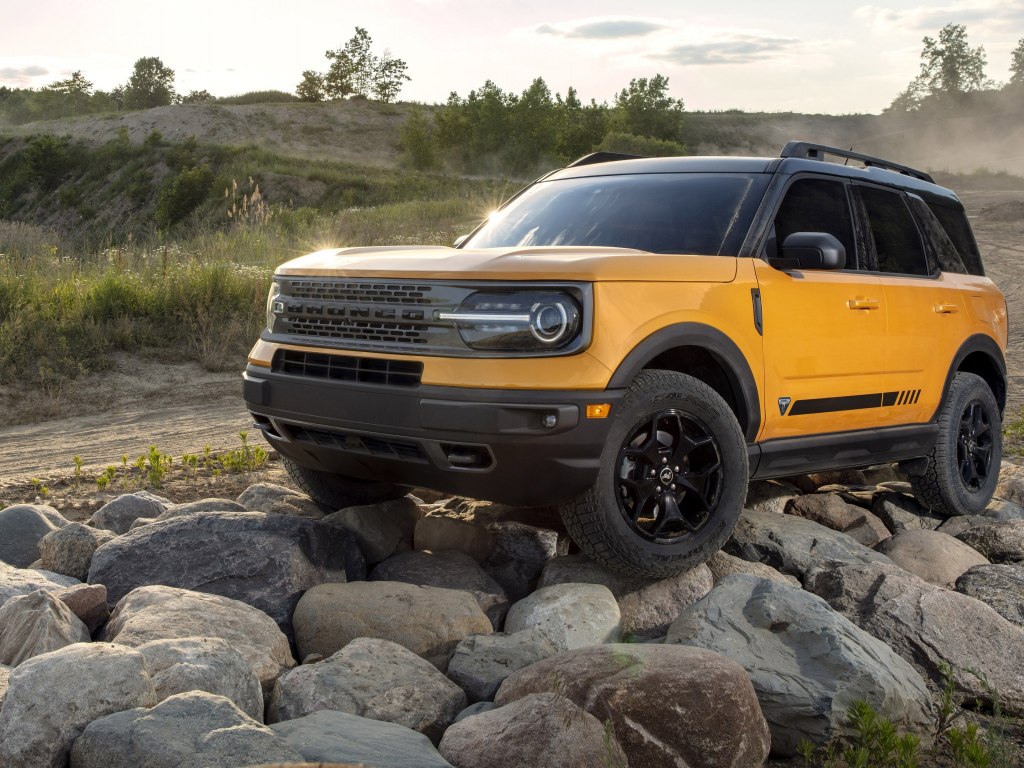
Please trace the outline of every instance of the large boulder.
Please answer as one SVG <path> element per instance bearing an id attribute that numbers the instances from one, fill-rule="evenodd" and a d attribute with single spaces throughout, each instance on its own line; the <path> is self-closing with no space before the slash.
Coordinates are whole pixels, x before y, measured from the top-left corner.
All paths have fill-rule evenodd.
<path id="1" fill-rule="evenodd" d="M 110 615 L 106 600 L 106 588 L 102 585 L 76 584 L 77 585 L 51 591 L 52 595 L 65 604 L 85 625 L 90 633 L 94 631 L 107 621 Z"/>
<path id="2" fill-rule="evenodd" d="M 303 498 L 304 494 L 284 486 L 268 483 L 258 483 L 250 486 L 236 499 L 236 503 L 240 505 L 247 511 L 269 513 L 274 504 L 283 501 L 288 501 L 294 498 Z"/>
<path id="3" fill-rule="evenodd" d="M 239 768 L 267 761 L 302 761 L 301 753 L 281 740 L 268 728 L 248 717 L 229 699 L 201 691 L 193 691 L 169 697 L 150 709 L 137 708 L 102 717 L 89 724 L 71 750 L 71 768 L 197 768 Z"/>
<path id="4" fill-rule="evenodd" d="M 824 600 L 797 587 L 747 575 L 734 574 L 720 581 L 707 597 L 685 610 L 671 627 L 665 643 L 689 645 L 723 653 L 746 669 L 757 693 L 761 709 L 770 727 L 772 754 L 796 757 L 799 743 L 806 739 L 819 746 L 845 733 L 846 710 L 855 699 L 867 700 L 880 715 L 891 720 L 901 733 L 910 731 L 929 743 L 935 727 L 927 685 L 915 669 L 881 642 L 832 609 Z"/>
<path id="5" fill-rule="evenodd" d="M 977 699 L 988 700 L 989 695 L 982 683 L 968 669 L 981 670 L 998 690 L 1005 710 L 1014 714 L 1024 713 L 1024 630 L 1012 624 L 983 602 L 959 593 L 934 586 L 894 565 L 871 563 L 823 572 L 818 576 L 815 591 L 846 617 L 888 645 L 927 678 L 941 684 L 940 663 L 951 665 L 961 701 L 970 703 Z"/>
<path id="6" fill-rule="evenodd" d="M 465 591 L 380 581 L 321 585 L 308 590 L 299 602 L 293 618 L 300 659 L 315 653 L 327 658 L 358 638 L 378 638 L 394 642 L 420 656 L 444 671 L 457 644 L 467 635 L 492 632 L 491 622 L 481 610 L 474 596 Z"/>
<path id="7" fill-rule="evenodd" d="M 845 565 L 875 562 L 892 564 L 888 558 L 862 545 L 847 535 L 827 528 L 812 521 L 789 515 L 779 515 L 771 513 L 743 511 L 731 537 L 724 548 L 727 553 L 749 561 L 760 562 L 800 579 L 806 589 L 813 589 L 815 577 L 819 572 Z"/>
<path id="8" fill-rule="evenodd" d="M 414 530 L 414 545 L 416 550 L 421 551 L 436 552 L 453 550 L 462 552 L 472 557 L 478 562 L 484 561 L 495 547 L 496 539 L 494 535 L 481 526 L 444 516 L 426 516 L 417 521 Z"/>
<path id="9" fill-rule="evenodd" d="M 72 577 L 80 581 L 86 581 L 93 554 L 98 547 L 117 537 L 115 533 L 106 530 L 91 528 L 80 523 L 75 522 L 53 531 L 42 538 L 38 543 L 38 550 L 40 554 L 40 567 L 44 570 Z"/>
<path id="10" fill-rule="evenodd" d="M 794 498 L 786 506 L 787 513 L 813 521 L 833 530 L 845 532 L 863 525 L 866 521 L 864 511 L 860 507 L 849 504 L 842 499 L 838 494 L 826 493 L 819 494 L 815 493 Z"/>
<path id="11" fill-rule="evenodd" d="M 1007 564 L 1024 563 L 1024 519 L 1012 519 L 995 522 L 991 525 L 973 528 L 960 534 L 957 538 L 983 555 L 993 563 Z"/>
<path id="12" fill-rule="evenodd" d="M 120 535 L 127 533 L 130 529 L 135 520 L 155 518 L 171 505 L 168 500 L 145 491 L 138 491 L 134 493 L 121 495 L 106 504 L 95 513 L 90 520 L 91 525 L 97 529 L 108 530 Z"/>
<path id="13" fill-rule="evenodd" d="M 300 718 L 275 723 L 269 726 L 277 737 L 301 753 L 306 763 L 333 763 L 375 766 L 379 768 L 451 768 L 426 736 L 401 725 L 362 717 L 345 712 L 330 710 L 321 710 Z"/>
<path id="14" fill-rule="evenodd" d="M 1004 618 L 1016 625 L 1024 628 L 1024 566 L 997 564 L 995 565 L 976 565 L 958 578 L 955 586 L 957 591 L 986 603 Z"/>
<path id="15" fill-rule="evenodd" d="M 614 596 L 606 586 L 593 584 L 557 584 L 539 590 L 513 605 L 506 618 L 505 628 L 507 632 L 514 633 L 533 628 L 542 631 L 560 652 L 597 644 L 619 642 L 622 632 L 621 614 Z"/>
<path id="16" fill-rule="evenodd" d="M 137 588 L 119 603 L 103 630 L 102 639 L 122 645 L 137 647 L 154 640 L 214 637 L 222 639 L 245 657 L 260 681 L 265 697 L 269 695 L 277 678 L 285 671 L 295 666 L 288 640 L 271 617 L 247 604 L 219 596 L 160 586 Z"/>
<path id="17" fill-rule="evenodd" d="M 501 585 L 512 602 L 523 599 L 532 592 L 546 563 L 557 556 L 568 554 L 569 539 L 554 530 L 538 527 L 515 521 L 501 521 L 489 525 L 488 530 L 496 536 L 494 550 L 482 563 L 484 570 Z"/>
<path id="18" fill-rule="evenodd" d="M 997 520 L 1024 519 L 1024 506 L 1000 499 L 994 498 L 985 509 L 980 514 L 991 519 Z"/>
<path id="19" fill-rule="evenodd" d="M 650 580 L 618 574 L 594 562 L 582 555 L 567 555 L 549 560 L 543 570 L 538 583 L 538 590 L 557 584 L 582 583 L 603 585 L 611 591 L 617 601 L 621 616 L 623 633 L 636 637 L 648 639 L 663 636 L 672 622 L 682 610 L 707 594 L 715 582 L 711 570 L 704 564 L 685 572 L 660 580 Z"/>
<path id="20" fill-rule="evenodd" d="M 262 724 L 264 715 L 264 701 L 260 682 L 248 661 L 236 650 L 220 638 L 194 637 L 179 639 L 156 640 L 136 647 L 145 659 L 146 669 L 153 681 L 158 701 L 189 691 L 203 691 L 229 699 L 250 718 Z"/>
<path id="21" fill-rule="evenodd" d="M 422 517 L 422 512 L 410 496 L 375 504 L 345 508 L 324 517 L 322 522 L 344 528 L 355 537 L 368 563 L 376 564 L 391 556 L 403 541 L 411 546 L 417 521 Z"/>
<path id="22" fill-rule="evenodd" d="M 396 643 L 374 638 L 358 638 L 326 660 L 294 669 L 280 679 L 268 706 L 268 721 L 275 722 L 304 717 L 322 709 L 336 710 L 372 719 L 396 723 L 424 734 L 435 744 L 467 702 L 464 692 L 429 663 Z"/>
<path id="23" fill-rule="evenodd" d="M 54 651 L 76 643 L 90 643 L 90 631 L 65 604 L 45 590 L 38 590 L 27 595 L 11 598 L 0 609 L 0 663 L 14 668 L 33 657 Z"/>
<path id="24" fill-rule="evenodd" d="M 291 616 L 303 592 L 319 584 L 365 578 L 365 564 L 355 541 L 344 530 L 295 517 L 257 513 L 199 512 L 148 525 L 108 543 L 95 552 L 89 574 L 89 583 L 103 583 L 107 588 L 110 607 L 134 589 L 149 585 L 162 585 L 219 595 L 246 603 L 270 615 L 288 636 L 292 636 Z"/>
<path id="25" fill-rule="evenodd" d="M 607 739 L 601 721 L 571 701 L 554 693 L 529 694 L 506 706 L 464 719 L 447 730 L 439 747 L 440 754 L 455 768 L 507 768 L 511 766 L 529 766 L 533 768 L 589 768 L 627 764 L 625 756 L 614 735 Z"/>
<path id="26" fill-rule="evenodd" d="M 19 504 L 0 510 L 0 561 L 16 568 L 27 568 L 39 559 L 38 542 L 45 536 L 58 528 L 37 505 Z"/>
<path id="27" fill-rule="evenodd" d="M 923 529 L 908 529 L 900 532 L 879 544 L 877 550 L 888 557 L 898 566 L 932 584 L 939 586 L 951 586 L 959 576 L 975 565 L 989 564 L 987 560 L 971 547 L 944 533 Z"/>
<path id="28" fill-rule="evenodd" d="M 475 559 L 457 550 L 448 550 L 435 553 L 412 551 L 393 555 L 373 569 L 369 576 L 370 581 L 402 582 L 409 584 L 467 591 L 475 597 L 481 609 L 489 619 L 495 631 L 500 630 L 509 607 L 509 601 L 500 585 L 484 572 Z"/>
<path id="29" fill-rule="evenodd" d="M 923 507 L 912 497 L 902 493 L 887 491 L 875 495 L 871 510 L 874 515 L 881 519 L 890 532 L 895 534 L 905 530 L 917 530 L 921 529 L 934 530 L 945 521 L 945 517 L 931 512 Z"/>
<path id="30" fill-rule="evenodd" d="M 728 554 L 722 551 L 718 551 L 710 558 L 705 563 L 709 568 L 716 583 L 726 576 L 732 573 L 744 573 L 767 579 L 800 586 L 800 582 L 796 577 L 782 573 L 776 569 L 758 562 L 750 562 Z"/>
<path id="31" fill-rule="evenodd" d="M 106 715 L 138 707 L 152 707 L 156 702 L 154 685 L 146 672 L 142 655 L 132 649 L 108 644 L 94 643 L 73 645 L 30 659 L 11 672 L 8 689 L 0 709 L 0 765 L 16 768 L 67 768 L 72 745 L 88 724 Z"/>
<path id="32" fill-rule="evenodd" d="M 979 515 L 957 515 L 949 518 L 936 529 L 938 531 L 952 537 L 956 537 L 960 534 L 966 531 L 979 526 L 985 526 L 991 524 L 996 521 L 992 518 Z"/>
<path id="33" fill-rule="evenodd" d="M 782 514 L 788 504 L 800 496 L 801 492 L 793 485 L 784 481 L 773 481 L 762 480 L 749 482 L 747 495 L 744 504 L 744 508 L 759 512 L 768 512 L 776 514 Z"/>
<path id="34" fill-rule="evenodd" d="M 0 607 L 11 597 L 28 594 L 39 589 L 50 591 L 61 590 L 81 583 L 77 579 L 45 571 L 13 567 L 0 561 Z"/>
<path id="35" fill-rule="evenodd" d="M 2 702 L 7 690 L 9 682 L 9 677 L 11 672 L 11 668 L 4 665 L 0 665 L 0 707 L 2 707 Z"/>
<path id="36" fill-rule="evenodd" d="M 528 629 L 510 634 L 472 635 L 463 639 L 456 648 L 448 667 L 448 676 L 462 688 L 471 702 L 491 701 L 503 681 L 514 672 L 556 654 L 558 650 L 539 629 Z"/>
<path id="37" fill-rule="evenodd" d="M 131 524 L 130 531 L 140 527 L 175 518 L 207 512 L 234 512 L 243 513 L 248 511 L 245 507 L 231 500 L 218 498 L 207 498 L 195 501 L 169 505 L 158 515 L 154 518 L 139 518 Z"/>
<path id="38" fill-rule="evenodd" d="M 694 768 L 761 766 L 769 754 L 770 734 L 749 677 L 740 665 L 719 653 L 680 645 L 615 644 L 589 647 L 560 654 L 517 671 L 503 683 L 494 700 L 503 707 L 533 693 L 558 693 L 603 721 L 611 720 L 614 734 L 633 768 L 688 766 Z"/>

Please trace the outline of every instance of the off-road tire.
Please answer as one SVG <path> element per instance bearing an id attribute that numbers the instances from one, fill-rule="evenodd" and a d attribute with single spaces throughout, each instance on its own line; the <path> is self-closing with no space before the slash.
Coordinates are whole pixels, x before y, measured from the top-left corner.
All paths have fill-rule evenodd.
<path id="1" fill-rule="evenodd" d="M 598 479 L 590 490 L 559 507 L 562 519 L 574 541 L 591 559 L 619 573 L 652 579 L 665 578 L 696 567 L 716 553 L 727 541 L 738 521 L 746 495 L 749 471 L 746 441 L 737 419 L 723 398 L 711 388 L 696 378 L 671 371 L 649 369 L 640 372 L 631 384 L 618 410 L 603 451 Z M 719 502 L 707 523 L 690 537 L 670 544 L 646 540 L 631 528 L 620 509 L 616 494 L 619 450 L 634 427 L 649 415 L 670 408 L 694 416 L 702 422 L 717 441 L 724 475 Z"/>
<path id="2" fill-rule="evenodd" d="M 1000 413 L 997 402 L 988 384 L 980 377 L 972 373 L 958 372 L 954 377 L 942 409 L 938 417 L 939 436 L 935 446 L 928 457 L 924 473 L 909 477 L 914 495 L 923 506 L 940 514 L 950 516 L 979 514 L 989 504 L 997 486 L 1001 459 L 1002 438 Z M 974 402 L 980 402 L 989 418 L 992 437 L 992 453 L 986 480 L 977 490 L 971 491 L 966 487 L 959 470 L 957 449 L 960 421 L 967 406 Z"/>
<path id="3" fill-rule="evenodd" d="M 331 512 L 350 507 L 374 504 L 399 498 L 408 492 L 407 488 L 384 482 L 361 480 L 314 469 L 301 465 L 282 455 L 282 462 L 288 474 L 301 490 L 326 511 Z"/>

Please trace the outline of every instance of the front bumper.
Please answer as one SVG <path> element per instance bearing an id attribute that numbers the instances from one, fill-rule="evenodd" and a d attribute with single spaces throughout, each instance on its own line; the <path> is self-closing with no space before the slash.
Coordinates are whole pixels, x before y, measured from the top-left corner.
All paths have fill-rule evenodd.
<path id="1" fill-rule="evenodd" d="M 305 466 L 358 478 L 373 479 L 509 504 L 533 506 L 555 504 L 579 496 L 596 482 L 604 442 L 625 390 L 559 390 L 551 391 L 484 389 L 424 385 L 408 388 L 309 378 L 278 373 L 250 364 L 244 375 L 244 396 L 256 426 L 278 452 Z M 611 403 L 610 418 L 586 419 L 587 404 Z M 544 423 L 554 416 L 554 427 Z"/>

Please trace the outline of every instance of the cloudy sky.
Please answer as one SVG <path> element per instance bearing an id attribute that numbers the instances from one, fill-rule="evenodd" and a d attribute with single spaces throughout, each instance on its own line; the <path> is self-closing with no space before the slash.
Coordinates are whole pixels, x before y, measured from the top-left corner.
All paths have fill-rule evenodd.
<path id="1" fill-rule="evenodd" d="M 453 89 L 463 95 L 489 78 L 505 89 L 520 91 L 539 75 L 557 92 L 573 85 L 584 99 L 607 100 L 631 78 L 661 73 L 669 77 L 672 95 L 684 98 L 688 109 L 730 109 L 840 113 L 880 111 L 917 74 L 921 39 L 950 22 L 967 24 L 972 45 L 984 44 L 989 57 L 988 76 L 1006 81 L 1011 51 L 1024 35 L 1024 0 L 955 0 L 944 5 L 882 0 L 876 6 L 855 2 L 720 0 L 633 0 L 629 3 L 600 0 L 303 0 L 233 3 L 187 0 L 156 4 L 134 0 L 36 0 L 30 3 L 2 0 L 0 18 L 0 85 L 39 87 L 79 69 L 101 89 L 126 81 L 135 58 L 156 55 L 177 72 L 177 90 L 206 89 L 219 96 L 265 89 L 293 90 L 305 69 L 326 69 L 325 50 L 342 46 L 357 25 L 369 30 L 378 53 L 386 47 L 408 62 L 411 79 L 401 98 L 441 103 Z"/>

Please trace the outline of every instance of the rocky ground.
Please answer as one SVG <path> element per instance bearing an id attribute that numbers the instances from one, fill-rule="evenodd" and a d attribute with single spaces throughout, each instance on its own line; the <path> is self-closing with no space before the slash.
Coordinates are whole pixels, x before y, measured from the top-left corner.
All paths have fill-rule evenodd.
<path id="1" fill-rule="evenodd" d="M 357 764 L 380 768 L 558 766 L 737 768 L 753 765 L 1012 766 L 1024 755 L 1024 469 L 1004 464 L 997 498 L 980 516 L 943 518 L 920 507 L 892 466 L 751 483 L 743 516 L 724 551 L 690 572 L 656 582 L 618 576 L 579 554 L 551 509 L 524 509 L 419 491 L 386 504 L 326 511 L 297 491 L 272 458 L 258 473 L 171 473 L 159 489 L 119 478 L 103 493 L 57 480 L 44 497 L 34 488 L 6 487 L 0 529 L 0 766 L 87 768 Z M 867 701 L 881 724 L 858 731 L 851 717 L 857 700 Z"/>

